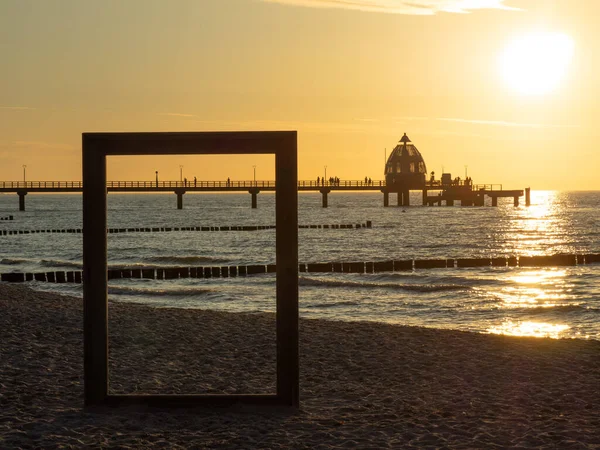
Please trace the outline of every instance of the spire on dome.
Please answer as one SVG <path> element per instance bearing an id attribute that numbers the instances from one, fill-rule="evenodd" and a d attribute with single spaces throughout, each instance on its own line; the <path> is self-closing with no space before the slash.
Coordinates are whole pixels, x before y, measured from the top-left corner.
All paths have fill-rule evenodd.
<path id="1" fill-rule="evenodd" d="M 411 142 L 411 141 L 408 137 L 406 133 L 405 132 L 402 138 L 401 138 L 399 142 L 401 142 L 405 144 L 409 142 Z"/>

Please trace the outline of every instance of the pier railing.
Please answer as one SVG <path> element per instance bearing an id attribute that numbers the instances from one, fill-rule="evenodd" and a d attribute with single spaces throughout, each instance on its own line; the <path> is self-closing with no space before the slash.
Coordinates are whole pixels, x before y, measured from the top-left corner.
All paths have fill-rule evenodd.
<path id="1" fill-rule="evenodd" d="M 212 181 L 189 180 L 181 181 L 107 181 L 107 188 L 140 189 L 194 188 L 249 188 L 253 187 L 264 188 L 275 188 L 275 180 L 218 180 Z M 0 185 L 1 189 L 69 189 L 80 190 L 83 186 L 82 181 L 1 181 Z M 377 188 L 386 186 L 386 180 L 341 180 L 336 182 L 309 180 L 298 180 L 298 187 L 308 188 L 337 187 Z M 476 184 L 472 185 L 466 184 L 464 180 L 457 181 L 447 185 L 442 184 L 440 180 L 430 181 L 425 182 L 425 189 L 442 189 L 453 186 L 471 186 L 473 190 L 483 190 L 493 191 L 502 190 L 502 184 Z"/>
<path id="2" fill-rule="evenodd" d="M 107 188 L 145 188 L 149 189 L 156 188 L 236 188 L 255 187 L 274 188 L 276 183 L 274 180 L 235 180 L 201 181 L 188 180 L 186 181 L 107 181 Z M 83 185 L 82 181 L 1 181 L 0 187 L 4 189 L 82 189 Z M 309 180 L 299 180 L 298 187 L 365 187 L 372 186 L 381 187 L 385 186 L 385 180 L 372 180 L 371 182 L 362 180 L 342 180 L 336 182 Z"/>

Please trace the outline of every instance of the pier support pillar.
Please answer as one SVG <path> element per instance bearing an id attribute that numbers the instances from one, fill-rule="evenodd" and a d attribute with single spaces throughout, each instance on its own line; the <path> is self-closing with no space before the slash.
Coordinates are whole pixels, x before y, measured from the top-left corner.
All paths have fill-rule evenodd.
<path id="1" fill-rule="evenodd" d="M 321 188 L 320 191 L 322 195 L 322 206 L 323 208 L 327 208 L 328 206 L 328 193 L 330 193 L 332 191 L 328 188 Z"/>
<path id="2" fill-rule="evenodd" d="M 494 196 L 493 198 L 492 196 L 492 205 L 493 207 L 497 207 L 498 205 L 498 198 Z"/>
<path id="3" fill-rule="evenodd" d="M 177 209 L 180 210 L 183 208 L 183 193 L 184 195 L 186 191 L 183 189 L 177 189 L 176 188 L 175 193 L 177 196 Z"/>
<path id="4" fill-rule="evenodd" d="M 257 207 L 257 196 L 259 192 L 260 192 L 258 188 L 252 188 L 248 191 L 251 195 L 252 202 L 251 204 L 251 208 L 256 209 Z"/>
<path id="5" fill-rule="evenodd" d="M 529 187 L 525 189 L 525 196 L 526 206 L 530 206 L 531 203 L 530 198 L 530 187 Z"/>
<path id="6" fill-rule="evenodd" d="M 383 201 L 383 205 L 384 207 L 388 207 L 389 205 L 389 192 L 387 191 L 383 191 L 383 196 L 384 194 Z"/>
<path id="7" fill-rule="evenodd" d="M 446 206 L 454 206 L 454 199 L 447 199 L 446 202 Z"/>
<path id="8" fill-rule="evenodd" d="M 398 191 L 397 196 L 397 206 L 403 206 L 403 195 L 401 191 Z"/>
<path id="9" fill-rule="evenodd" d="M 17 193 L 19 197 L 19 211 L 25 211 L 25 195 L 27 195 L 27 191 L 17 191 Z"/>
<path id="10" fill-rule="evenodd" d="M 422 192 L 422 205 L 425 206 L 427 205 L 427 189 L 423 189 Z"/>
<path id="11" fill-rule="evenodd" d="M 410 192 L 409 190 L 405 190 L 402 192 L 403 202 L 402 206 L 410 206 L 410 199 L 409 194 L 410 196 Z"/>
<path id="12" fill-rule="evenodd" d="M 517 207 L 519 206 L 519 196 L 515 196 L 514 199 L 514 206 Z"/>

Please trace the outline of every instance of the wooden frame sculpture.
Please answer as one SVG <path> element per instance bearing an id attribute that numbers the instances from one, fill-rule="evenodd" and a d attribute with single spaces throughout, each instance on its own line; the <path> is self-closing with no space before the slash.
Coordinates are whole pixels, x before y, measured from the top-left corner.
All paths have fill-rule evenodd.
<path id="1" fill-rule="evenodd" d="M 137 404 L 160 407 L 223 406 L 238 404 L 299 406 L 298 299 L 298 242 L 297 133 L 293 131 L 275 131 L 271 132 L 200 132 L 178 133 L 82 133 L 83 186 L 83 292 L 84 314 L 84 401 L 86 406 Z M 276 182 L 276 330 L 277 354 L 276 373 L 276 394 L 255 395 L 247 394 L 223 395 L 109 395 L 108 358 L 107 220 L 106 157 L 116 155 L 183 155 L 275 154 Z"/>

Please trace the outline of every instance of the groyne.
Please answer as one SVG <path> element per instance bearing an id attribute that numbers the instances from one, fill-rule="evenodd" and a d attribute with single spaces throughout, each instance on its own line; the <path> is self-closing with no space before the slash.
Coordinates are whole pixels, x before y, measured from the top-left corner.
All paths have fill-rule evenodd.
<path id="1" fill-rule="evenodd" d="M 300 273 L 345 273 L 368 274 L 384 272 L 395 272 L 444 268 L 450 268 L 505 267 L 554 267 L 596 264 L 600 263 L 600 254 L 557 254 L 553 255 L 495 257 L 483 258 L 409 259 L 403 260 L 340 262 L 301 263 L 298 268 Z M 276 272 L 276 264 L 255 264 L 251 265 L 207 266 L 190 267 L 109 268 L 107 272 L 108 279 L 130 279 L 139 278 L 161 280 L 185 278 L 224 278 L 257 275 Z M 36 281 L 54 283 L 82 283 L 82 271 L 51 271 L 32 273 L 12 272 L 0 274 L 0 282 L 17 282 Z"/>

